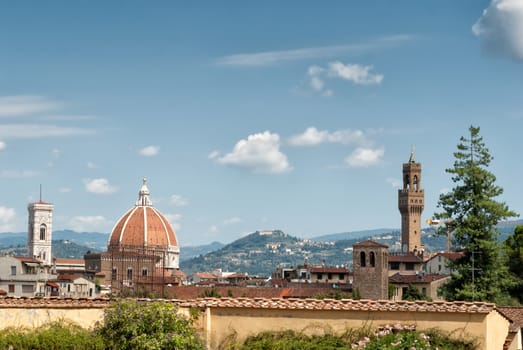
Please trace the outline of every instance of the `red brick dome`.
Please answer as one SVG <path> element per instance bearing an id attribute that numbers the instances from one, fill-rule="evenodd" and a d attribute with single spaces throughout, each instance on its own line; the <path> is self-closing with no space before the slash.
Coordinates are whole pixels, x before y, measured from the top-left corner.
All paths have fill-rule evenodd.
<path id="1" fill-rule="evenodd" d="M 109 240 L 109 250 L 127 247 L 144 247 L 171 250 L 170 248 L 178 247 L 176 235 L 172 227 L 166 218 L 158 210 L 153 207 L 149 197 L 149 191 L 146 185 L 146 181 L 145 177 L 139 193 L 139 198 L 134 207 L 130 209 L 118 220 L 111 233 Z"/>

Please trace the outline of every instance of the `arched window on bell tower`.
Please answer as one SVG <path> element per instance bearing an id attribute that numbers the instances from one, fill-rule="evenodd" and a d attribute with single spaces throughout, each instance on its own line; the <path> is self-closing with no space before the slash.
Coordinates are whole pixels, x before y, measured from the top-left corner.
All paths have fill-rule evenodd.
<path id="1" fill-rule="evenodd" d="M 404 189 L 410 189 L 410 179 L 408 174 L 406 174 L 404 178 Z"/>
<path id="2" fill-rule="evenodd" d="M 371 267 L 375 267 L 375 254 L 372 250 L 369 254 L 369 260 L 370 260 L 369 262 Z"/>
<path id="3" fill-rule="evenodd" d="M 414 175 L 413 179 L 413 183 L 414 191 L 417 192 L 418 192 L 418 179 L 417 175 Z"/>
<path id="4" fill-rule="evenodd" d="M 366 265 L 366 259 L 365 252 L 361 251 L 363 252 L 360 252 L 360 265 L 361 267 L 365 267 Z"/>
<path id="5" fill-rule="evenodd" d="M 45 224 L 41 224 L 40 227 L 40 240 L 46 240 L 46 236 L 47 226 Z"/>

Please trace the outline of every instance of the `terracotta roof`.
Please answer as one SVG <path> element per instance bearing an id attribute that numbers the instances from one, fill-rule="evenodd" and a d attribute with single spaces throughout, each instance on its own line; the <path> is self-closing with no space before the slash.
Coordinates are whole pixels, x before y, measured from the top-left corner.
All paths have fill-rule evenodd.
<path id="1" fill-rule="evenodd" d="M 197 272 L 192 275 L 201 279 L 215 279 L 219 278 L 211 273 L 205 272 Z"/>
<path id="2" fill-rule="evenodd" d="M 506 317 L 511 321 L 511 324 L 510 331 L 515 332 L 523 328 L 523 307 L 498 307 L 497 309 Z"/>
<path id="3" fill-rule="evenodd" d="M 414 284 L 425 283 L 430 283 L 437 280 L 448 278 L 450 277 L 449 275 L 431 274 L 409 274 L 407 275 L 398 273 L 389 277 L 389 282 L 394 283 Z"/>
<path id="4" fill-rule="evenodd" d="M 4 296 L 7 295 L 7 292 L 2 289 L 0 289 L 0 295 Z"/>
<path id="5" fill-rule="evenodd" d="M 353 247 L 373 247 L 388 248 L 388 246 L 371 240 L 367 240 L 353 244 Z"/>
<path id="6" fill-rule="evenodd" d="M 149 192 L 146 186 L 146 181 L 144 178 L 144 183 L 139 193 L 139 198 L 135 206 L 127 211 L 114 226 L 109 239 L 109 247 L 128 246 L 135 246 L 166 247 L 178 246 L 177 238 L 173 229 L 168 221 L 158 210 L 153 207 L 149 197 Z"/>
<path id="7" fill-rule="evenodd" d="M 83 275 L 79 273 L 73 274 L 64 273 L 58 275 L 57 280 L 61 281 L 72 280 L 76 279 L 77 278 L 83 277 Z"/>
<path id="8" fill-rule="evenodd" d="M 461 258 L 465 255 L 463 252 L 439 252 L 433 256 L 429 259 L 429 261 L 439 256 L 446 258 L 453 261 L 457 260 Z"/>
<path id="9" fill-rule="evenodd" d="M 60 258 L 55 258 L 54 261 L 58 264 L 81 265 L 85 265 L 85 260 L 83 259 L 78 259 Z"/>
<path id="10" fill-rule="evenodd" d="M 15 256 L 15 258 L 22 262 L 27 263 L 27 262 L 32 263 L 42 263 L 42 261 L 41 260 L 29 257 L 21 256 Z"/>
<path id="11" fill-rule="evenodd" d="M 399 301 L 377 300 L 358 300 L 348 299 L 336 300 L 332 299 L 264 298 L 199 298 L 188 300 L 173 299 L 164 301 L 186 307 L 211 308 L 238 308 L 261 309 L 314 310 L 359 311 L 371 312 L 375 311 L 386 312 L 424 312 L 445 313 L 450 312 L 487 314 L 496 309 L 495 304 L 480 302 L 450 302 L 438 301 L 434 302 L 420 301 Z M 4 297 L 0 300 L 0 308 L 54 308 L 58 307 L 65 308 L 103 308 L 111 303 L 111 299 L 97 298 L 93 299 L 81 298 L 40 298 Z M 141 301 L 152 301 L 152 299 L 137 299 Z"/>
<path id="12" fill-rule="evenodd" d="M 346 268 L 334 267 L 312 267 L 308 270 L 312 273 L 347 273 L 350 271 Z"/>
<path id="13" fill-rule="evenodd" d="M 389 254 L 388 257 L 388 262 L 401 262 L 408 263 L 406 262 L 422 263 L 422 259 L 418 256 L 413 254 Z"/>

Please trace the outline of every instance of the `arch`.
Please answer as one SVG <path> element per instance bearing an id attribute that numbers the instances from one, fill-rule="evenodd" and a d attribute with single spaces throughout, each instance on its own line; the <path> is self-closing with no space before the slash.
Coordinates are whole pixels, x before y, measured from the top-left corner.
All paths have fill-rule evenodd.
<path id="1" fill-rule="evenodd" d="M 127 272 L 127 278 L 128 280 L 132 280 L 133 278 L 133 271 L 132 267 L 128 267 Z"/>
<path id="2" fill-rule="evenodd" d="M 418 176 L 416 175 L 414 175 L 413 179 L 413 183 L 414 191 L 416 191 L 417 193 L 418 189 Z"/>
<path id="3" fill-rule="evenodd" d="M 46 240 L 47 226 L 45 224 L 41 224 L 40 227 L 40 240 Z"/>
<path id="4" fill-rule="evenodd" d="M 371 267 L 375 267 L 375 254 L 372 250 L 369 254 L 369 263 Z"/>
<path id="5" fill-rule="evenodd" d="M 361 267 L 365 267 L 366 265 L 366 259 L 365 252 L 361 251 L 363 252 L 360 252 L 360 265 Z"/>
<path id="6" fill-rule="evenodd" d="M 408 174 L 406 174 L 404 180 L 404 189 L 409 189 L 410 187 L 410 178 Z"/>

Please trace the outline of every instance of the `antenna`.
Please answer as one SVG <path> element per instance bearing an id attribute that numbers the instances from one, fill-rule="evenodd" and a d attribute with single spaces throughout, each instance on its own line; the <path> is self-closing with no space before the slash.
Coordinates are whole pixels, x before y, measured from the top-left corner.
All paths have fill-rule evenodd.
<path id="1" fill-rule="evenodd" d="M 40 184 L 40 195 L 39 193 L 40 202 L 42 202 L 42 184 Z"/>

